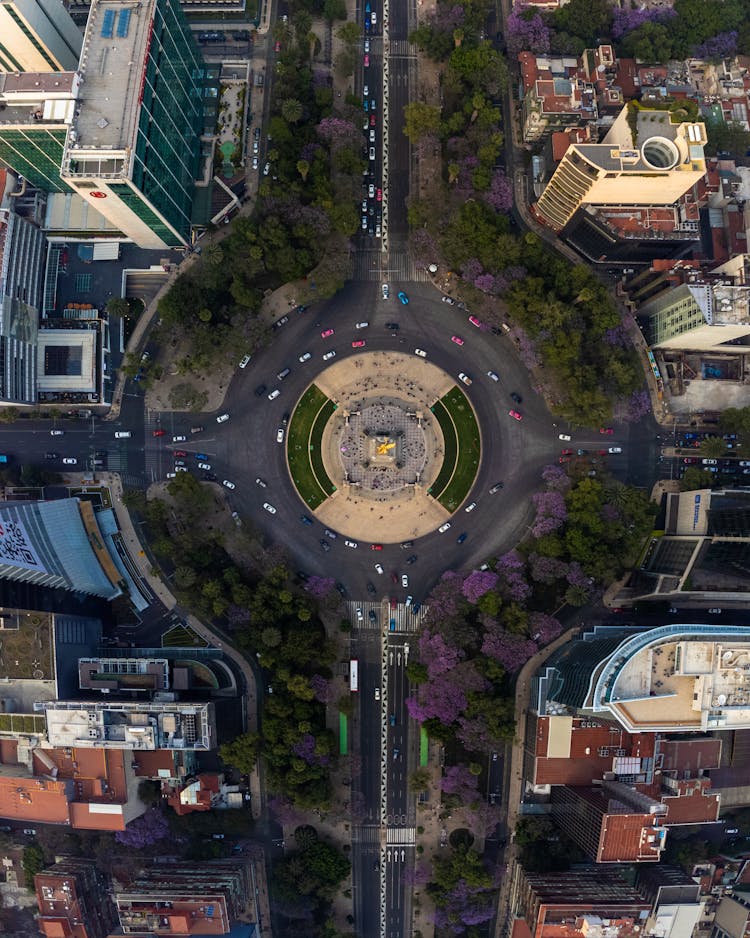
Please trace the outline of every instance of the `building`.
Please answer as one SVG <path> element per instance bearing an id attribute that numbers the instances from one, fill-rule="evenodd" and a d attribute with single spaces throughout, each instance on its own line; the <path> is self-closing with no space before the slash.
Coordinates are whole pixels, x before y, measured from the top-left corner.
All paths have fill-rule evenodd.
<path id="1" fill-rule="evenodd" d="M 169 662 L 165 659 L 129 658 L 100 658 L 81 658 L 78 663 L 79 685 L 80 690 L 97 690 L 105 694 L 114 693 L 119 694 L 126 693 L 147 692 L 152 693 L 170 689 L 169 673 Z"/>
<path id="2" fill-rule="evenodd" d="M 128 887 L 115 892 L 114 899 L 124 935 L 150 933 L 162 936 L 217 935 L 227 934 L 242 916 L 247 922 L 252 893 L 249 861 L 219 860 L 192 866 L 187 864 L 154 866 L 144 871 Z"/>
<path id="3" fill-rule="evenodd" d="M 630 627 L 617 628 L 597 626 L 553 654 L 535 677 L 532 695 L 533 706 L 539 714 L 601 714 L 613 718 L 628 732 L 686 733 L 739 729 L 750 727 L 750 647 L 747 640 L 747 629 L 741 626 L 675 623 L 649 629 Z"/>
<path id="4" fill-rule="evenodd" d="M 595 86 L 578 57 L 537 55 L 529 52 L 522 52 L 518 55 L 524 92 L 522 105 L 523 137 L 526 144 L 535 144 L 552 134 L 573 127 L 581 127 L 596 121 L 598 115 Z M 610 54 L 613 60 L 612 47 L 606 47 Z"/>
<path id="5" fill-rule="evenodd" d="M 662 206 L 674 204 L 705 175 L 706 167 L 703 149 L 707 139 L 704 124 L 673 117 L 675 112 L 641 106 L 633 102 L 622 110 L 601 144 L 579 144 L 569 148 L 535 206 L 537 216 L 556 232 L 561 232 L 583 206 Z"/>
<path id="6" fill-rule="evenodd" d="M 711 932 L 711 938 L 746 938 L 750 933 L 750 895 L 738 892 L 730 896 L 723 896 L 717 907 Z"/>
<path id="7" fill-rule="evenodd" d="M 632 572 L 614 598 L 615 602 L 622 605 L 646 599 L 689 602 L 709 598 L 714 603 L 733 602 L 746 603 L 749 577 L 750 549 L 750 493 L 743 490 L 719 489 L 666 494 L 664 535 L 655 541 L 638 568 Z"/>
<path id="8" fill-rule="evenodd" d="M 576 866 L 565 872 L 533 873 L 521 869 L 518 877 L 515 914 L 523 918 L 532 938 L 596 938 L 636 938 L 650 914 L 652 905 L 632 884 L 627 883 L 616 869 L 591 866 Z"/>
<path id="9" fill-rule="evenodd" d="M 37 353 L 39 322 L 43 293 L 43 274 L 46 257 L 46 239 L 43 232 L 30 221 L 17 214 L 11 209 L 0 208 L 0 404 L 32 404 L 36 402 L 37 386 Z"/>
<path id="10" fill-rule="evenodd" d="M 105 702 L 65 701 L 44 702 L 43 707 L 46 719 L 48 740 L 52 746 L 90 748 L 138 750 L 170 749 L 207 751 L 216 748 L 216 728 L 213 704 L 153 700 L 148 702 L 109 701 Z"/>
<path id="11" fill-rule="evenodd" d="M 108 552 L 91 503 L 72 499 L 47 502 L 20 502 L 0 504 L 0 578 L 22 581 L 112 599 L 121 595 L 124 581 Z"/>
<path id="12" fill-rule="evenodd" d="M 0 72 L 59 72 L 76 70 L 82 44 L 82 36 L 63 4 L 54 0 L 0 0 Z"/>
<path id="13" fill-rule="evenodd" d="M 701 893 L 701 885 L 679 868 L 663 864 L 655 865 L 642 865 L 637 868 L 636 887 L 651 902 L 651 912 L 644 928 L 644 933 L 655 938 L 693 938 L 694 931 L 704 913 L 706 902 Z"/>
<path id="14" fill-rule="evenodd" d="M 115 227 L 142 248 L 161 249 L 189 244 L 195 183 L 201 172 L 201 136 L 204 132 L 204 99 L 205 65 L 177 0 L 146 0 L 136 5 L 120 0 L 94 0 L 90 9 L 78 72 L 81 83 L 76 111 L 71 117 L 60 173 L 63 182 L 89 203 Z"/>
<path id="15" fill-rule="evenodd" d="M 38 921 L 41 934 L 47 938 L 106 938 L 116 923 L 115 909 L 109 894 L 109 882 L 92 860 L 65 857 L 34 877 L 34 883 L 40 915 Z"/>
<path id="16" fill-rule="evenodd" d="M 217 13 L 222 11 L 233 12 L 243 12 L 246 8 L 246 4 L 245 0 L 180 0 L 180 4 L 186 12 L 200 12 Z M 91 0 L 71 0 L 69 7 L 73 12 L 87 11 L 91 4 Z"/>
<path id="17" fill-rule="evenodd" d="M 552 817 L 558 827 L 597 863 L 659 862 L 666 839 L 665 817 L 667 810 L 663 804 L 620 782 L 605 780 L 599 785 L 585 787 L 553 786 L 551 798 Z"/>

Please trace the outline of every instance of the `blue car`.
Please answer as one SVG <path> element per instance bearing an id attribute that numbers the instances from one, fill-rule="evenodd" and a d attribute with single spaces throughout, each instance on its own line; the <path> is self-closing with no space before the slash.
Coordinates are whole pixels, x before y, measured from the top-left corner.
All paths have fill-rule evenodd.
<path id="1" fill-rule="evenodd" d="M 313 521 L 308 516 L 304 515 L 302 515 L 301 517 L 300 515 L 300 520 L 304 525 L 309 526 L 313 525 Z"/>
<path id="2" fill-rule="evenodd" d="M 209 460 L 209 456 L 207 454 L 199 453 L 195 453 L 194 455 L 197 461 L 207 461 Z"/>
<path id="3" fill-rule="evenodd" d="M 408 305 L 409 301 L 409 299 L 405 292 L 401 291 L 398 294 L 398 298 L 403 305 Z"/>
<path id="4" fill-rule="evenodd" d="M 467 538 L 467 533 L 462 533 L 457 539 L 457 543 L 459 544 L 463 544 Z"/>
<path id="5" fill-rule="evenodd" d="M 369 111 L 369 103 L 367 99 L 365 97 L 364 102 L 364 111 L 367 112 Z"/>

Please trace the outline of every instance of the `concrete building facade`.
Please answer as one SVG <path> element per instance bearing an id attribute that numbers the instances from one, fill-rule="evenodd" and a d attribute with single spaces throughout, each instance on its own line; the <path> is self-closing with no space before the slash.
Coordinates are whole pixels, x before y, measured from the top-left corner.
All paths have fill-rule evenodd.
<path id="1" fill-rule="evenodd" d="M 73 70 L 77 67 L 82 44 L 82 36 L 63 4 L 54 0 L 0 0 L 0 72 L 57 72 Z"/>

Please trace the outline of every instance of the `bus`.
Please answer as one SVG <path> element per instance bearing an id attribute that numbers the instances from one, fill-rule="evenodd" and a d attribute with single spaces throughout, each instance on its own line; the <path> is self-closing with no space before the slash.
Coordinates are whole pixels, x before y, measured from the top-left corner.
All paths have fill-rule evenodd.
<path id="1" fill-rule="evenodd" d="M 353 658 L 350 662 L 350 692 L 358 692 L 358 660 Z"/>

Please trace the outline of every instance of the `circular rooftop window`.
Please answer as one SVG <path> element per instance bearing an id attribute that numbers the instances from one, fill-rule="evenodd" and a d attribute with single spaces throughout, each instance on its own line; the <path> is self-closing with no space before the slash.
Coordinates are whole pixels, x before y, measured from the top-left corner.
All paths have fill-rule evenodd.
<path id="1" fill-rule="evenodd" d="M 656 169 L 670 170 L 679 162 L 679 151 L 672 141 L 664 137 L 657 136 L 650 139 L 643 144 L 642 151 L 642 156 L 645 162 L 650 166 Z"/>

